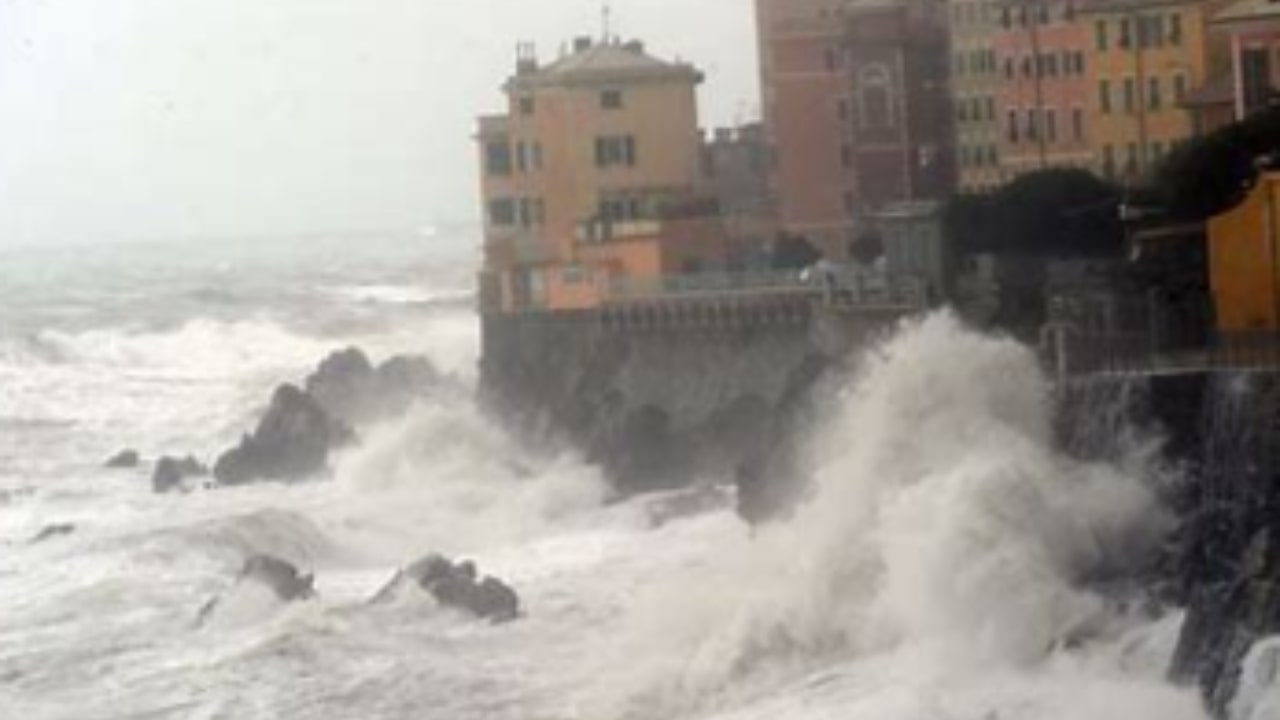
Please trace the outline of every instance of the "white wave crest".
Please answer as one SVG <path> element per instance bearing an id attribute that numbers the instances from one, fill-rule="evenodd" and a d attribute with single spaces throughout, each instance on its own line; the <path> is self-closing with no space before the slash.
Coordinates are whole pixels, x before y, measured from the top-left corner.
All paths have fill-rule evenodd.
<path id="1" fill-rule="evenodd" d="M 639 603 L 616 670 L 592 696 L 604 717 L 668 717 L 743 700 L 752 687 L 771 686 L 850 662 L 858 670 L 813 693 L 818 708 L 840 707 L 841 717 L 886 719 L 947 716 L 1041 718 L 1129 717 L 1148 704 L 1139 717 L 1199 717 L 1195 697 L 1162 685 L 1160 672 L 1137 673 L 1111 661 L 1080 665 L 1063 659 L 1115 641 L 1136 622 L 1082 583 L 1088 575 L 1149 548 L 1166 525 L 1144 478 L 1109 467 L 1076 463 L 1052 449 L 1050 387 L 1031 352 L 1013 342 L 972 333 L 947 313 L 912 323 L 868 359 L 862 375 L 848 386 L 809 452 L 817 491 L 791 522 L 725 551 L 721 561 L 663 582 Z M 801 714 L 793 708 L 786 717 L 828 717 L 819 710 Z"/>

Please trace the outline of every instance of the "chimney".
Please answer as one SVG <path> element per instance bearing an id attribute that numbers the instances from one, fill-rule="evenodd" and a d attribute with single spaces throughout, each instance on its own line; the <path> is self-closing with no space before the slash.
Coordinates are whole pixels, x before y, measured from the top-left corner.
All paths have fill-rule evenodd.
<path id="1" fill-rule="evenodd" d="M 539 68 L 535 45 L 530 42 L 517 43 L 517 75 L 525 75 L 536 73 Z"/>
<path id="2" fill-rule="evenodd" d="M 573 45 L 574 53 L 581 53 L 589 50 L 592 46 L 593 40 L 588 36 L 581 36 L 576 38 L 575 39 Z"/>

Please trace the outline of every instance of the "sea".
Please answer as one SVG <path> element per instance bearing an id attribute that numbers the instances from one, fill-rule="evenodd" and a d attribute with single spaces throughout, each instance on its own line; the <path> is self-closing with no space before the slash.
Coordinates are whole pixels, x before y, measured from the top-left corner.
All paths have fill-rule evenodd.
<path id="1" fill-rule="evenodd" d="M 1052 442 L 1052 388 L 1030 351 L 1011 341 L 974 332 L 946 312 L 911 321 L 859 359 L 804 445 L 815 492 L 790 520 L 752 532 L 734 515 L 730 491 L 618 500 L 574 450 L 519 443 L 474 401 L 480 334 L 474 303 L 475 238 L 453 232 L 242 240 L 105 243 L 0 249 L 0 720 L 484 720 L 1200 720 L 1198 694 L 1164 681 L 1182 617 L 1089 579 L 1132 560 L 1170 528 L 1152 493 L 1166 471 L 1145 442 L 1113 463 L 1084 463 L 1059 453 Z M 278 383 L 300 381 L 326 354 L 354 345 L 378 361 L 397 354 L 425 355 L 462 390 L 425 396 L 407 415 L 368 429 L 314 482 L 154 495 L 148 468 L 109 471 L 103 461 L 121 449 L 212 459 L 251 427 Z M 398 569 L 431 552 L 468 559 L 518 590 L 524 613 L 519 621 L 495 626 L 438 606 L 426 593 L 406 593 L 382 605 L 367 602 Z M 246 557 L 265 552 L 316 575 L 315 599 L 288 605 L 236 581 Z M 214 597 L 224 600 L 212 621 L 200 621 L 200 610 Z M 70 531 L 36 540 L 55 525 Z"/>

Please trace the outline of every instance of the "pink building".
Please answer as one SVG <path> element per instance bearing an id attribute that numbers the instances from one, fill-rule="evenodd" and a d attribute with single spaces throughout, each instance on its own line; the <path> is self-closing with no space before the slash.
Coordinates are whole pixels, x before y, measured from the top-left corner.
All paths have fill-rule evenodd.
<path id="1" fill-rule="evenodd" d="M 1277 100 L 1280 86 L 1280 3 L 1272 0 L 1241 0 L 1226 7 L 1211 20 L 1212 31 L 1229 33 L 1231 46 L 1234 111 L 1235 120 L 1241 119 L 1250 113 Z"/>
<path id="2" fill-rule="evenodd" d="M 1090 167 L 1094 161 L 1087 126 L 1092 87 L 1086 59 L 1090 41 L 1088 24 L 1076 21 L 1076 0 L 1008 0 L 999 5 L 1000 16 L 992 43 L 997 55 L 1000 77 L 997 106 L 1002 125 L 1000 153 L 1005 181 L 1029 172 L 1050 167 Z"/>

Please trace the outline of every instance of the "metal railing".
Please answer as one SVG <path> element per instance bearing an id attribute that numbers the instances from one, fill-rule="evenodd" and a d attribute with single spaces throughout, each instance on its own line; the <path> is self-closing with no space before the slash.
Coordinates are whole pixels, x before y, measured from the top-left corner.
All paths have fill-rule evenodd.
<path id="1" fill-rule="evenodd" d="M 610 284 L 606 293 L 607 301 L 616 303 L 642 300 L 771 295 L 787 295 L 810 296 L 832 305 L 848 307 L 889 307 L 922 308 L 928 303 L 925 284 L 921 279 L 912 277 L 888 278 L 841 268 L 827 271 L 778 270 L 731 272 L 712 272 L 664 276 L 653 278 L 620 278 Z"/>
<path id="2" fill-rule="evenodd" d="M 1224 332 L 1216 329 L 1211 305 L 1206 300 L 1172 304 L 1156 302 L 1148 298 L 1139 300 L 1109 299 L 1105 302 L 1061 306 L 1042 331 L 1041 350 L 1047 364 L 1060 379 L 1089 374 L 1125 374 L 1227 369 L 1280 369 L 1280 331 L 1269 329 Z"/>

